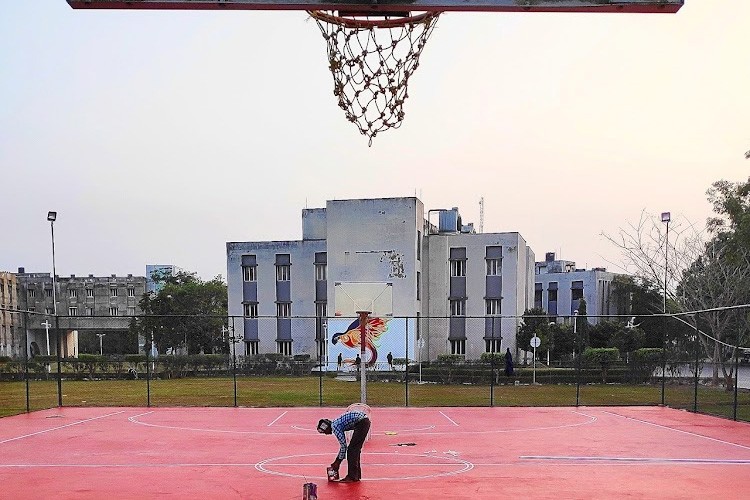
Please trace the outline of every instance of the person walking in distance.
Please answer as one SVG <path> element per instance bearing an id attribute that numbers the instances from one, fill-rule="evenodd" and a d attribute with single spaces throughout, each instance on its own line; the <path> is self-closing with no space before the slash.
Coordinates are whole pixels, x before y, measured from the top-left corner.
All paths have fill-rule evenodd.
<path id="1" fill-rule="evenodd" d="M 339 353 L 337 359 L 337 369 L 340 371 L 342 367 L 343 362 L 343 358 L 342 353 Z"/>
<path id="2" fill-rule="evenodd" d="M 389 352 L 387 356 L 387 360 L 389 367 L 390 370 L 393 370 L 393 357 L 392 352 Z"/>
<path id="3" fill-rule="evenodd" d="M 513 360 L 512 355 L 509 348 L 506 349 L 505 360 L 505 374 L 508 378 L 509 377 L 513 375 Z"/>
<path id="4" fill-rule="evenodd" d="M 340 445 L 339 452 L 330 467 L 338 475 L 339 468 L 345 457 L 347 461 L 347 475 L 338 482 L 344 483 L 357 482 L 361 480 L 362 475 L 361 464 L 361 450 L 372 423 L 365 412 L 355 410 L 346 412 L 334 420 L 322 419 L 318 421 L 317 431 L 322 434 L 333 434 L 337 439 Z M 347 444 L 345 432 L 353 430 L 351 441 Z"/>

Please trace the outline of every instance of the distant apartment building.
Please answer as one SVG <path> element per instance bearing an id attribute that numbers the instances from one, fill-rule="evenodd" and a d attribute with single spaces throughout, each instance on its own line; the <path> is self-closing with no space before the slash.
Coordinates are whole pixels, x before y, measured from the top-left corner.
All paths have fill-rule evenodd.
<path id="1" fill-rule="evenodd" d="M 7 272 L 0 272 L 0 356 L 17 357 L 23 355 L 22 340 L 21 318 L 19 314 L 11 312 L 17 309 L 17 282 L 14 274 Z"/>
<path id="2" fill-rule="evenodd" d="M 53 281 L 50 273 L 27 273 L 24 268 L 19 268 L 16 278 L 18 283 L 18 307 L 31 313 L 27 325 L 30 353 L 56 355 L 58 342 L 56 331 L 60 332 L 61 356 L 77 356 L 83 346 L 83 352 L 99 352 L 99 344 L 96 334 L 109 336 L 103 343 L 113 347 L 112 352 L 123 352 L 123 337 L 128 331 L 131 318 L 141 312 L 138 303 L 146 288 L 146 277 L 129 275 L 123 276 L 96 277 L 90 274 L 84 278 L 74 275 L 67 277 L 56 276 L 56 288 L 53 292 Z M 50 340 L 48 349 L 47 344 L 48 333 Z M 132 346 L 134 353 L 137 346 Z"/>
<path id="3" fill-rule="evenodd" d="M 575 261 L 557 260 L 554 252 L 547 252 L 544 261 L 535 263 L 535 284 L 534 307 L 541 308 L 553 317 L 568 317 L 574 315 L 575 310 L 579 310 L 581 298 L 585 299 L 589 324 L 596 324 L 601 320 L 595 316 L 618 315 L 616 304 L 613 298 L 613 281 L 617 273 L 607 272 L 605 268 L 598 267 L 589 270 L 577 268 Z"/>
<path id="4" fill-rule="evenodd" d="M 534 254 L 518 232 L 475 234 L 472 225 L 463 225 L 458 209 L 425 210 L 423 203 L 415 197 L 327 201 L 325 208 L 303 209 L 302 214 L 302 240 L 227 243 L 227 271 L 230 315 L 242 318 L 234 325 L 237 336 L 244 340 L 246 354 L 268 353 L 324 355 L 332 345 L 330 339 L 345 330 L 349 322 L 340 318 L 354 314 L 360 298 L 369 297 L 372 306 L 388 312 L 391 328 L 406 347 L 394 346 L 410 356 L 418 346 L 420 359 L 434 359 L 441 354 L 458 354 L 474 360 L 485 352 L 498 352 L 508 347 L 514 351 L 518 320 L 533 301 Z"/>

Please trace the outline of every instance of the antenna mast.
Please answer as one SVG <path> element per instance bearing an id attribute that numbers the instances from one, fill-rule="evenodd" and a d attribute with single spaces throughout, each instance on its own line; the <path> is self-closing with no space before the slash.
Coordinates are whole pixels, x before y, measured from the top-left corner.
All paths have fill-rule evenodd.
<path id="1" fill-rule="evenodd" d="M 483 233 L 484 219 L 484 198 L 480 196 L 479 207 L 480 205 L 479 226 L 479 234 Z"/>

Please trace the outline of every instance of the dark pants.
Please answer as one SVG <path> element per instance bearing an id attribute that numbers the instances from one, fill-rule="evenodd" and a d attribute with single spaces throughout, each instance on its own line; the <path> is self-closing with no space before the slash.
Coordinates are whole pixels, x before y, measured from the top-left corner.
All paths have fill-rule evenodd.
<path id="1" fill-rule="evenodd" d="M 356 424 L 355 424 L 352 437 L 347 448 L 347 477 L 357 480 L 361 480 L 361 464 L 360 460 L 361 450 L 371 425 L 369 418 L 365 418 Z"/>

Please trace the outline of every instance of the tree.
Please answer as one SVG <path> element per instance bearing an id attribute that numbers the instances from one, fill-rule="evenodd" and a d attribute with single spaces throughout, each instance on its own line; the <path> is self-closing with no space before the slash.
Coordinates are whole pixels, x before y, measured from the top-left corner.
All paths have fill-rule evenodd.
<path id="1" fill-rule="evenodd" d="M 750 227 L 750 205 L 745 198 L 748 190 L 717 183 L 708 193 L 718 217 L 708 221 L 707 230 L 711 238 L 706 242 L 706 234 L 687 221 L 677 219 L 672 222 L 668 240 L 664 223 L 643 211 L 639 222 L 619 231 L 618 238 L 603 235 L 621 250 L 626 271 L 657 287 L 661 295 L 666 297 L 667 313 L 679 313 L 746 304 L 750 295 L 747 288 L 750 283 L 750 250 L 737 230 L 745 221 L 743 213 L 747 214 Z M 702 322 L 700 338 L 706 354 L 714 363 L 712 382 L 718 386 L 720 370 L 728 389 L 732 386 L 732 366 L 726 362 L 719 344 L 739 330 L 736 310 L 711 313 L 712 321 Z M 670 323 L 679 322 L 686 326 L 682 336 L 687 335 L 686 330 L 695 327 L 695 317 L 683 314 L 670 319 Z M 665 331 L 665 338 L 678 339 L 670 336 Z"/>
<path id="2" fill-rule="evenodd" d="M 552 345 L 550 331 L 550 319 L 544 310 L 540 308 L 533 308 L 525 311 L 522 318 L 522 322 L 516 337 L 517 345 L 525 351 L 531 350 L 530 343 L 532 337 L 536 336 L 540 338 L 541 343 L 537 349 L 547 349 L 552 350 Z M 524 364 L 526 360 L 524 356 Z"/>
<path id="3" fill-rule="evenodd" d="M 642 345 L 646 347 L 661 348 L 663 341 L 662 334 L 664 323 L 663 319 L 652 316 L 662 312 L 663 300 L 659 293 L 658 285 L 641 277 L 625 275 L 616 275 L 613 280 L 612 293 L 618 311 L 624 314 L 631 315 L 631 322 L 638 325 L 644 336 Z M 673 329 L 677 322 L 669 322 L 666 327 Z"/>
<path id="4" fill-rule="evenodd" d="M 228 343 L 224 340 L 222 332 L 227 316 L 227 288 L 220 275 L 205 283 L 194 273 L 180 272 L 173 275 L 155 275 L 154 280 L 161 285 L 158 293 L 145 293 L 139 303 L 144 316 L 136 318 L 131 323 L 131 329 L 146 338 L 148 343 L 151 336 L 162 354 L 168 348 L 175 350 L 181 347 L 186 349 L 188 354 L 228 352 Z"/>
<path id="5" fill-rule="evenodd" d="M 554 323 L 550 325 L 550 333 L 554 341 L 552 345 L 551 354 L 552 359 L 559 360 L 568 359 L 572 359 L 572 352 L 577 349 L 577 345 L 575 336 L 573 332 L 573 328 L 571 324 Z"/>

